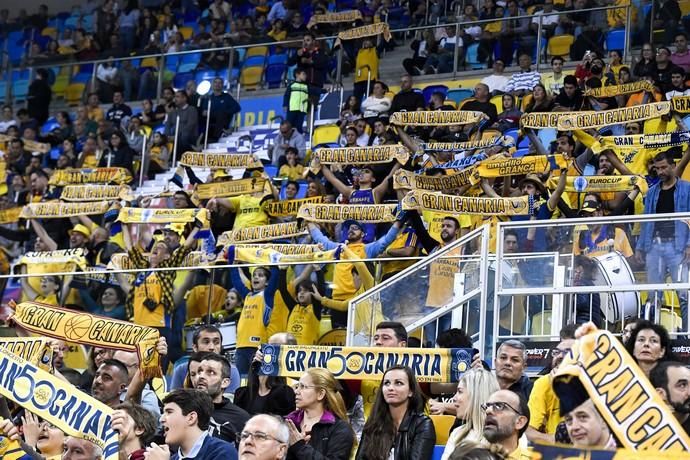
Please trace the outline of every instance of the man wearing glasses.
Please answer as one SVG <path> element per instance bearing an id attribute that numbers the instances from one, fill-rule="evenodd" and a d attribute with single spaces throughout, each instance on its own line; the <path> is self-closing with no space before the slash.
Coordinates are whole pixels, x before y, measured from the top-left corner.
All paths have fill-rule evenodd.
<path id="1" fill-rule="evenodd" d="M 527 401 L 516 393 L 509 390 L 499 390 L 490 396 L 488 401 L 482 407 L 486 414 L 483 432 L 484 437 L 491 443 L 500 444 L 506 451 L 510 453 L 509 458 L 515 460 L 531 459 L 531 455 L 519 446 L 519 439 L 527 429 L 530 418 L 530 413 Z"/>
<path id="2" fill-rule="evenodd" d="M 271 415 L 261 414 L 253 417 L 247 422 L 242 432 L 238 434 L 237 439 L 239 446 L 239 460 L 245 460 L 249 459 L 256 460 L 285 460 L 287 455 L 287 451 L 289 436 L 289 430 L 287 424 L 281 419 Z"/>

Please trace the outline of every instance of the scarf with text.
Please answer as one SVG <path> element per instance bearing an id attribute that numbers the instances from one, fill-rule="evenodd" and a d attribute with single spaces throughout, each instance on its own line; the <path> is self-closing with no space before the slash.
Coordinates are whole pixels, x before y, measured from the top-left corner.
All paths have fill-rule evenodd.
<path id="1" fill-rule="evenodd" d="M 224 169 L 256 169 L 263 168 L 263 165 L 255 155 L 234 153 L 190 152 L 184 152 L 179 163 L 181 166 L 196 167 L 220 168 Z"/>
<path id="2" fill-rule="evenodd" d="M 329 223 L 340 223 L 352 219 L 364 223 L 372 223 L 395 222 L 396 216 L 397 204 L 364 204 L 358 205 L 330 204 L 308 204 L 301 206 L 296 217 L 308 222 Z"/>
<path id="3" fill-rule="evenodd" d="M 655 91 L 653 83 L 645 80 L 619 85 L 605 86 L 598 88 L 587 88 L 584 95 L 599 98 L 608 98 L 620 95 L 634 93 L 644 91 L 652 93 Z"/>
<path id="4" fill-rule="evenodd" d="M 156 346 L 160 334 L 156 329 L 137 325 L 132 323 L 94 315 L 35 302 L 23 302 L 12 306 L 14 310 L 11 317 L 18 325 L 31 332 L 38 334 L 84 345 L 120 350 L 131 352 L 137 352 L 139 360 L 139 367 L 145 379 L 161 376 L 160 361 Z"/>
<path id="5" fill-rule="evenodd" d="M 105 213 L 110 207 L 110 202 L 106 201 L 92 202 L 68 202 L 51 201 L 47 202 L 31 203 L 24 206 L 19 217 L 26 219 L 55 219 L 73 217 L 78 217 L 82 215 L 100 215 Z"/>
<path id="6" fill-rule="evenodd" d="M 660 152 L 676 146 L 684 146 L 690 143 L 690 131 L 679 131 L 670 133 L 652 134 L 624 135 L 618 136 L 602 136 L 590 147 L 594 153 L 600 153 L 601 151 L 609 149 L 617 151 L 624 150 L 643 150 Z"/>
<path id="7" fill-rule="evenodd" d="M 625 176 L 568 176 L 566 179 L 566 187 L 564 191 L 574 193 L 594 193 L 617 192 L 625 192 L 630 191 L 637 187 L 644 196 L 648 190 L 648 185 L 644 177 L 627 175 Z M 558 186 L 559 177 L 550 177 L 546 184 L 548 188 L 553 190 Z"/>
<path id="8" fill-rule="evenodd" d="M 23 207 L 16 207 L 0 210 L 0 225 L 15 223 L 19 220 Z"/>
<path id="9" fill-rule="evenodd" d="M 23 148 L 25 151 L 32 152 L 47 153 L 51 150 L 51 146 L 47 143 L 43 143 L 27 139 L 22 137 L 23 144 Z M 0 134 L 0 143 L 6 143 L 14 139 L 9 136 L 4 134 Z"/>
<path id="10" fill-rule="evenodd" d="M 308 29 L 313 27 L 314 25 L 322 23 L 333 23 L 354 22 L 362 19 L 362 13 L 358 10 L 350 10 L 346 11 L 329 13 L 312 15 L 307 25 Z"/>
<path id="11" fill-rule="evenodd" d="M 670 112 L 670 102 L 663 101 L 621 108 L 597 111 L 571 112 L 567 112 L 560 115 L 556 126 L 559 130 L 566 131 L 580 129 L 599 128 L 634 121 L 642 121 L 657 118 Z"/>
<path id="12" fill-rule="evenodd" d="M 266 179 L 262 178 L 248 178 L 243 179 L 202 184 L 197 185 L 193 193 L 193 198 L 197 200 L 207 200 L 216 197 L 228 197 L 246 195 L 251 195 L 259 193 L 266 193 L 270 194 L 271 192 Z"/>
<path id="13" fill-rule="evenodd" d="M 671 104 L 673 112 L 684 113 L 690 113 L 690 96 L 679 96 L 671 98 Z"/>
<path id="14" fill-rule="evenodd" d="M 324 198 L 323 196 L 318 196 L 316 197 L 277 201 L 266 202 L 263 206 L 264 211 L 271 217 L 282 217 L 297 216 L 299 209 L 306 204 L 319 204 L 323 202 Z"/>
<path id="15" fill-rule="evenodd" d="M 4 349 L 17 356 L 45 370 L 50 371 L 52 367 L 52 361 L 53 351 L 47 339 L 40 337 L 0 337 L 0 348 Z"/>
<path id="16" fill-rule="evenodd" d="M 315 262 L 337 260 L 339 257 L 340 249 L 336 249 L 325 251 L 320 250 L 300 253 L 286 254 L 273 249 L 265 248 L 254 248 L 241 245 L 237 246 L 233 245 L 229 245 L 224 252 L 227 263 L 232 264 L 237 261 L 253 264 L 274 264 L 294 262 L 300 262 L 311 263 Z"/>
<path id="17" fill-rule="evenodd" d="M 186 223 L 193 222 L 200 219 L 204 227 L 208 227 L 209 218 L 209 214 L 208 210 L 204 208 L 198 209 L 135 208 L 128 207 L 122 207 L 118 213 L 117 221 L 124 223 L 132 223 L 139 224 L 148 223 L 153 224 Z"/>
<path id="18" fill-rule="evenodd" d="M 371 36 L 376 36 L 381 34 L 387 43 L 392 37 L 388 23 L 382 22 L 372 24 L 345 30 L 339 33 L 335 42 L 334 47 L 338 47 L 342 40 L 349 40 L 358 39 Z"/>
<path id="19" fill-rule="evenodd" d="M 470 177 L 473 184 L 479 183 L 482 178 L 492 178 L 519 175 L 534 174 L 539 174 L 547 172 L 551 170 L 560 170 L 568 167 L 568 161 L 560 154 L 554 155 L 541 155 L 527 156 L 519 158 L 503 157 L 494 157 L 481 162 L 474 167 L 474 174 Z"/>
<path id="20" fill-rule="evenodd" d="M 345 165 L 357 165 L 386 164 L 397 160 L 400 164 L 404 164 L 408 161 L 410 154 L 405 146 L 398 144 L 388 145 L 357 147 L 325 148 L 321 148 L 314 152 L 310 168 L 316 175 L 320 169 L 320 165 L 328 164 Z"/>
<path id="21" fill-rule="evenodd" d="M 403 170 L 396 171 L 393 178 L 393 186 L 395 190 L 402 190 L 409 189 L 418 190 L 441 191 L 450 190 L 467 185 L 471 183 L 471 177 L 474 173 L 474 168 L 468 168 L 456 174 L 429 176 L 417 174 Z"/>
<path id="22" fill-rule="evenodd" d="M 218 245 L 224 246 L 228 244 L 239 243 L 251 243 L 278 240 L 306 235 L 308 233 L 306 229 L 301 227 L 300 223 L 293 222 L 250 227 L 224 232 L 218 237 Z"/>
<path id="23" fill-rule="evenodd" d="M 412 190 L 402 200 L 402 210 L 424 210 L 455 214 L 473 214 L 510 216 L 511 215 L 532 215 L 534 205 L 532 196 L 526 196 L 510 198 L 502 197 L 495 198 L 491 197 L 476 197 L 449 195 L 420 190 Z"/>
<path id="24" fill-rule="evenodd" d="M 119 184 L 126 184 L 132 181 L 132 176 L 126 168 L 112 167 L 110 168 L 72 168 L 61 170 L 56 170 L 49 180 L 49 184 L 59 186 L 63 186 L 77 184 L 108 184 L 112 183 Z"/>
<path id="25" fill-rule="evenodd" d="M 476 123 L 487 117 L 482 112 L 476 111 L 447 110 L 445 111 L 422 111 L 396 112 L 391 115 L 390 120 L 390 125 L 409 126 L 445 126 Z"/>
<path id="26" fill-rule="evenodd" d="M 83 185 L 68 185 L 63 188 L 60 195 L 60 199 L 64 201 L 110 201 L 119 200 L 132 201 L 134 198 L 131 188 L 126 185 L 99 185 L 85 184 Z"/>
<path id="27" fill-rule="evenodd" d="M 84 269 L 88 264 L 86 260 L 87 250 L 82 248 L 71 249 L 50 251 L 30 252 L 23 255 L 19 260 L 19 264 L 24 264 L 28 266 L 37 265 L 54 264 L 65 268 L 60 271 L 69 271 L 73 270 L 75 266 Z"/>

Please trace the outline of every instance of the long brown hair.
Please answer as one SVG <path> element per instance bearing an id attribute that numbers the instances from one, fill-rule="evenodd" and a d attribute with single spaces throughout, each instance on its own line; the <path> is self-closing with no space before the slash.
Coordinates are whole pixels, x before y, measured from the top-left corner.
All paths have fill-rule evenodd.
<path id="1" fill-rule="evenodd" d="M 368 460 L 387 460 L 396 436 L 396 428 L 392 418 L 388 403 L 384 399 L 382 387 L 379 387 L 371 414 L 363 429 L 362 438 L 366 437 L 366 442 L 359 445 L 363 452 L 362 458 Z M 386 370 L 381 381 L 384 381 L 388 373 L 394 370 L 401 370 L 407 375 L 408 385 L 413 393 L 408 402 L 407 413 L 423 413 L 426 403 L 426 399 L 411 369 L 406 366 L 393 366 Z"/>
<path id="2" fill-rule="evenodd" d="M 319 368 L 312 368 L 306 371 L 306 374 L 310 376 L 317 390 L 322 390 L 325 392 L 324 407 L 340 419 L 347 422 L 349 420 L 344 400 L 340 392 L 341 388 L 338 382 L 334 377 L 332 373 L 325 369 Z"/>

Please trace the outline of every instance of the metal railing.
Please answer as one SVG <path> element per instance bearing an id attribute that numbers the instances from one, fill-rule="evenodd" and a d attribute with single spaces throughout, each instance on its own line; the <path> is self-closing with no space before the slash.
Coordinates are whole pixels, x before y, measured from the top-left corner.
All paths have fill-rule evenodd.
<path id="1" fill-rule="evenodd" d="M 219 51 L 228 51 L 230 57 L 228 65 L 229 76 L 231 76 L 234 65 L 233 58 L 235 50 L 264 46 L 274 46 L 278 45 L 292 47 L 301 43 L 301 39 L 292 39 L 290 40 L 265 42 L 253 44 L 186 50 L 173 53 L 153 53 L 112 59 L 113 62 L 122 62 L 135 60 L 154 59 L 158 60 L 156 98 L 160 98 L 165 70 L 165 58 L 173 56 L 177 57 L 197 53 L 209 53 Z M 539 17 L 536 45 L 537 49 L 536 70 L 540 69 L 541 63 L 542 49 L 541 45 L 544 34 L 541 14 L 471 21 L 454 22 L 443 24 L 429 25 L 391 30 L 393 34 L 405 37 L 409 34 L 444 27 L 454 26 L 456 38 L 460 36 L 460 29 L 468 26 L 489 24 L 489 23 L 528 19 L 531 23 L 532 18 Z M 547 14 L 561 16 L 575 13 L 605 11 L 616 9 L 626 9 L 625 40 L 623 52 L 623 61 L 629 61 L 632 26 L 631 28 L 631 5 L 623 6 L 612 5 L 614 6 L 596 7 L 573 11 L 554 11 Z M 92 86 L 96 81 L 96 71 L 98 65 L 111 60 L 107 58 L 73 62 L 38 63 L 34 64 L 30 68 L 76 66 L 83 65 L 93 65 L 91 80 Z M 337 52 L 337 66 L 335 78 L 335 85 L 342 87 L 343 47 L 340 47 Z M 456 79 L 459 69 L 459 47 L 456 46 L 454 52 L 452 77 Z M 6 61 L 4 66 L 9 76 L 7 87 L 8 91 L 12 85 L 11 78 L 13 67 L 9 61 L 6 47 L 5 51 Z M 316 41 L 323 42 L 334 40 L 337 36 L 319 37 Z M 10 100 L 9 93 L 6 100 Z"/>

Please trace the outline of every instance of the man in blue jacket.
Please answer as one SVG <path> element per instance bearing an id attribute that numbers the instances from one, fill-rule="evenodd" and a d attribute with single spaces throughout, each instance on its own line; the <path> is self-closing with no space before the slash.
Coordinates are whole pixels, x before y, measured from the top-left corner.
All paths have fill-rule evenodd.
<path id="1" fill-rule="evenodd" d="M 216 142 L 222 135 L 224 129 L 228 128 L 230 123 L 235 115 L 241 112 L 241 105 L 228 93 L 223 91 L 223 87 L 224 81 L 220 78 L 215 78 L 212 83 L 212 91 L 207 100 L 202 102 L 203 116 L 209 116 L 208 111 L 208 99 L 211 103 L 210 111 L 209 142 Z"/>
<path id="2" fill-rule="evenodd" d="M 636 258 L 639 263 L 646 263 L 647 283 L 664 283 L 667 271 L 671 274 L 673 282 L 685 282 L 687 278 L 687 264 L 690 260 L 690 235 L 687 224 L 681 220 L 664 220 L 642 223 L 641 233 L 636 246 Z M 650 188 L 645 200 L 644 214 L 660 214 L 690 212 L 690 183 L 678 177 L 672 153 L 666 150 L 658 154 L 654 159 L 654 164 L 659 180 L 657 184 Z M 677 291 L 680 302 L 683 321 L 683 329 L 687 331 L 687 292 Z M 659 292 L 654 292 L 649 295 L 650 302 L 656 303 L 663 294 Z"/>

